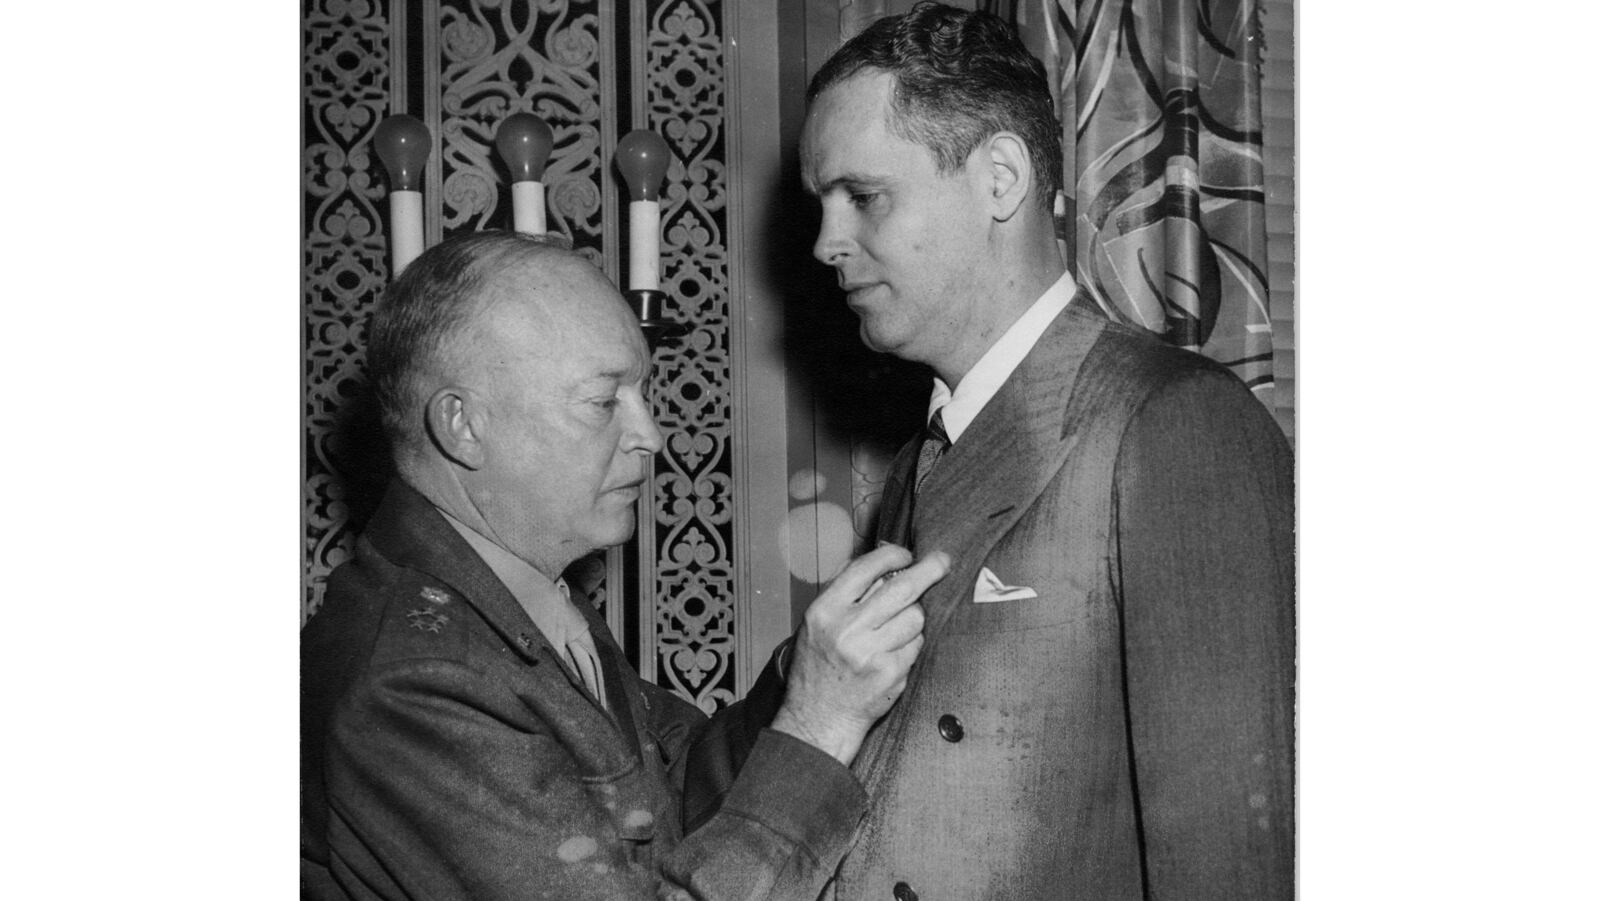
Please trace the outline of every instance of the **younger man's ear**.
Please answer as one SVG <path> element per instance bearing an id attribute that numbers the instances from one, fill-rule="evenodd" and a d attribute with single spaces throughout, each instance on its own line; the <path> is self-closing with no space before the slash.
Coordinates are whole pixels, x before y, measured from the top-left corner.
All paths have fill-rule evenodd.
<path id="1" fill-rule="evenodd" d="M 424 411 L 425 426 L 432 442 L 449 459 L 470 470 L 480 469 L 484 463 L 484 452 L 481 440 L 481 399 L 468 389 L 449 386 L 440 389 L 428 398 Z"/>
<path id="2" fill-rule="evenodd" d="M 992 214 L 997 221 L 1008 221 L 1022 206 L 1032 186 L 1031 158 L 1022 139 L 1014 133 L 1001 131 L 991 136 L 986 143 L 986 152 L 992 178 L 990 184 Z"/>

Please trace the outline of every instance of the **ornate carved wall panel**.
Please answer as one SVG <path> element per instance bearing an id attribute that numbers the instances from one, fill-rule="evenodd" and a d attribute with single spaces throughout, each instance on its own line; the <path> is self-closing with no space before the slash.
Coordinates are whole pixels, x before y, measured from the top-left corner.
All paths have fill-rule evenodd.
<path id="1" fill-rule="evenodd" d="M 602 109 L 602 87 L 616 76 L 602 67 L 600 46 L 615 39 L 612 33 L 600 34 L 599 3 L 495 3 L 445 2 L 439 9 L 437 67 L 426 71 L 425 85 L 437 85 L 443 232 L 508 227 L 506 183 L 492 144 L 497 127 L 511 113 L 532 112 L 544 118 L 554 132 L 554 145 L 545 176 L 549 228 L 572 239 L 575 246 L 608 273 L 615 268 L 615 248 L 605 251 L 602 172 L 615 139 L 605 140 L 614 130 Z"/>
<path id="2" fill-rule="evenodd" d="M 660 680 L 709 711 L 733 700 L 733 571 L 731 429 L 724 123 L 725 104 L 720 4 L 686 0 L 647 4 L 646 53 L 646 126 L 665 137 L 674 155 L 663 200 L 663 287 L 676 304 L 675 316 L 693 326 L 686 340 L 663 347 L 656 355 L 653 405 L 668 445 L 657 461 L 654 520 L 657 550 L 654 619 L 645 647 L 652 650 Z"/>
<path id="3" fill-rule="evenodd" d="M 556 141 L 545 177 L 550 224 L 616 281 L 624 254 L 625 208 L 611 154 L 621 133 L 638 126 L 661 133 L 675 154 L 662 199 L 662 286 L 670 296 L 668 313 L 692 327 L 686 339 L 656 351 L 651 399 L 667 445 L 656 460 L 655 495 L 641 502 L 641 535 L 631 547 L 578 563 L 568 575 L 604 610 L 608 593 L 627 601 L 605 612 L 640 672 L 710 710 L 736 697 L 733 539 L 727 215 L 723 4 L 701 0 L 637 0 L 633 2 L 455 0 L 391 3 L 309 0 L 304 9 L 305 205 L 305 586 L 302 615 L 315 614 L 328 572 L 346 557 L 387 476 L 361 374 L 365 321 L 388 279 L 384 176 L 367 148 L 373 129 L 388 113 L 407 112 L 421 117 L 435 137 L 424 194 L 429 243 L 458 231 L 510 227 L 506 172 L 492 149 L 495 129 L 510 112 L 532 111 L 551 124 Z"/>
<path id="4" fill-rule="evenodd" d="M 390 84 L 390 24 L 383 4 L 343 0 L 312 0 L 304 8 L 302 85 L 303 107 L 303 242 L 302 246 L 304 441 L 303 535 L 305 560 L 301 618 L 309 617 L 320 606 L 325 574 L 349 556 L 361 510 L 360 443 L 345 440 L 364 391 L 361 374 L 366 316 L 388 280 L 387 245 L 379 212 L 386 190 L 368 147 L 372 131 L 388 112 Z"/>

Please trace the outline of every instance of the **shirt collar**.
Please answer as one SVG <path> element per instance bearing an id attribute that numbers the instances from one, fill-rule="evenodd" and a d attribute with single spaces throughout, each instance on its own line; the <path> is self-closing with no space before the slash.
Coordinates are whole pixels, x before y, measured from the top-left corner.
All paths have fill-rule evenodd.
<path id="1" fill-rule="evenodd" d="M 954 392 L 939 378 L 935 376 L 927 416 L 929 421 L 937 411 L 943 410 L 942 422 L 951 443 L 956 441 L 1032 349 L 1052 321 L 1071 302 L 1075 289 L 1074 280 L 1068 270 L 1022 314 L 961 379 Z"/>
<path id="2" fill-rule="evenodd" d="M 553 582 L 536 568 L 488 539 L 441 509 L 445 518 L 467 542 L 507 589 L 552 646 L 559 650 L 565 648 L 569 641 L 588 637 L 587 622 L 570 600 L 569 592 L 564 580 L 558 579 Z"/>

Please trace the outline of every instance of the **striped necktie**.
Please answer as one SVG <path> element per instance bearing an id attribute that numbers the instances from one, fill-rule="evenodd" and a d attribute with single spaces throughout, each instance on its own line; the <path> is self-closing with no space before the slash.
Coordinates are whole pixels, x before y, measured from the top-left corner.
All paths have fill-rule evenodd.
<path id="1" fill-rule="evenodd" d="M 924 482 L 935 464 L 951 444 L 943 423 L 941 407 L 929 421 L 923 433 L 923 439 L 919 451 L 913 493 L 919 492 Z"/>

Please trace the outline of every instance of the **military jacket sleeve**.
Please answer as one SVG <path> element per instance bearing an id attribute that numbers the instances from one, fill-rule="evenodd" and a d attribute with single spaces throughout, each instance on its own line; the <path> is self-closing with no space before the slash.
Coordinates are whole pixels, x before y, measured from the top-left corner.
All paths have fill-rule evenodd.
<path id="1" fill-rule="evenodd" d="M 682 835 L 680 797 L 691 751 L 709 731 L 704 717 L 690 705 L 628 673 L 642 718 L 639 754 L 619 753 L 616 732 L 596 707 L 574 711 L 552 700 L 565 679 L 552 660 L 522 670 L 506 665 L 515 655 L 478 635 L 410 634 L 402 621 L 397 641 L 383 642 L 331 717 L 327 771 L 331 868 L 336 881 L 354 898 L 507 899 L 813 899 L 842 856 L 867 803 L 864 791 L 847 769 L 814 747 L 772 730 L 758 730 L 736 779 L 721 794 L 721 807 L 686 838 Z"/>

